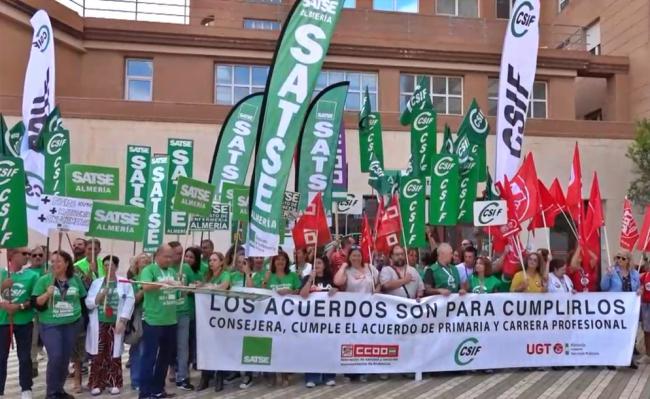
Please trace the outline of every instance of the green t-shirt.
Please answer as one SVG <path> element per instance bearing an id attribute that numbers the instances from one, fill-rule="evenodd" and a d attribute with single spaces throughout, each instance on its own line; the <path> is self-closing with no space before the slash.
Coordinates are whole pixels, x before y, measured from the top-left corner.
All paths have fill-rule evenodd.
<path id="1" fill-rule="evenodd" d="M 422 279 L 424 279 L 424 277 L 425 273 L 428 268 L 426 266 L 417 264 L 414 267 Z"/>
<path id="2" fill-rule="evenodd" d="M 116 289 L 117 283 L 112 280 L 109 284 L 109 290 L 107 296 L 106 302 L 106 306 L 107 312 L 105 313 L 104 311 L 103 300 L 98 306 L 98 318 L 100 322 L 114 324 L 117 319 L 117 315 L 119 300 L 119 294 Z M 112 313 L 109 317 L 106 313 Z M 102 285 L 102 290 L 104 287 Z"/>
<path id="3" fill-rule="evenodd" d="M 86 257 L 74 263 L 75 268 L 77 268 L 81 270 L 84 274 L 88 274 L 90 269 L 90 263 Z M 93 275 L 93 279 L 100 277 L 104 277 L 105 275 L 105 271 L 104 266 L 102 261 L 98 256 L 97 260 L 98 276 Z"/>
<path id="4" fill-rule="evenodd" d="M 245 287 L 245 277 L 244 273 L 237 271 L 230 271 L 232 272 L 227 272 L 229 273 L 230 283 L 231 287 Z"/>
<path id="5" fill-rule="evenodd" d="M 461 280 L 457 269 L 454 265 L 450 264 L 448 266 L 444 267 L 438 263 L 435 263 L 425 272 L 424 283 L 429 285 L 434 288 L 439 288 L 447 289 L 456 294 L 460 289 Z"/>
<path id="6" fill-rule="evenodd" d="M 498 286 L 497 284 L 496 292 L 510 292 L 511 279 L 510 281 L 508 278 L 503 275 L 499 273 L 496 273 L 491 276 L 494 278 L 498 281 Z"/>
<path id="7" fill-rule="evenodd" d="M 501 281 L 497 278 L 493 276 L 489 276 L 484 278 L 482 282 L 476 274 L 472 274 L 469 281 L 469 286 L 470 292 L 475 293 L 492 293 L 499 292 Z"/>
<path id="8" fill-rule="evenodd" d="M 193 296 L 188 294 L 187 292 L 179 292 L 178 299 L 177 315 L 194 315 L 194 303 Z M 194 273 L 189 265 L 183 262 L 183 270 L 181 278 L 182 285 L 188 285 L 195 281 L 203 281 L 200 275 L 201 271 Z M 178 275 L 178 266 L 173 267 L 174 272 Z"/>
<path id="9" fill-rule="evenodd" d="M 143 318 L 149 325 L 156 326 L 164 326 L 177 324 L 178 290 L 173 289 L 161 288 L 144 292 L 143 311 Z M 166 269 L 160 268 L 157 264 L 153 263 L 145 267 L 142 271 L 139 280 L 143 282 L 163 282 L 177 280 L 177 275 L 175 271 L 171 266 Z"/>
<path id="10" fill-rule="evenodd" d="M 11 278 L 13 282 L 11 289 L 11 303 L 18 304 L 23 303 L 30 299 L 33 290 L 39 276 L 36 272 L 30 269 L 25 269 L 25 270 L 18 272 L 12 274 Z M 30 307 L 29 309 L 16 311 L 13 315 L 13 323 L 17 325 L 24 325 L 29 323 L 33 320 L 34 312 L 33 308 Z M 0 310 L 0 325 L 9 325 L 9 320 L 8 314 L 5 310 Z M 4 281 L 8 278 L 6 269 L 2 269 L 0 272 L 0 281 Z"/>
<path id="11" fill-rule="evenodd" d="M 220 276 L 214 277 L 208 282 L 215 285 L 219 285 L 225 282 L 230 282 L 230 273 L 226 271 L 222 271 L 219 275 Z"/>
<path id="12" fill-rule="evenodd" d="M 297 290 L 300 289 L 301 282 L 298 276 L 295 272 L 291 272 L 280 278 L 276 273 L 272 273 L 267 284 L 267 288 L 274 290 L 283 289 Z"/>
<path id="13" fill-rule="evenodd" d="M 43 276 L 46 272 L 46 269 L 45 264 L 44 264 L 39 267 L 30 267 L 29 270 L 30 270 L 37 274 L 38 278 L 39 277 Z"/>
<path id="14" fill-rule="evenodd" d="M 81 318 L 81 301 L 86 297 L 87 293 L 85 286 L 81 280 L 76 276 L 74 276 L 67 281 L 68 287 L 63 298 L 59 289 L 55 287 L 54 294 L 52 298 L 48 301 L 46 310 L 37 312 L 40 323 L 57 325 L 74 323 Z M 45 293 L 50 285 L 54 285 L 54 276 L 48 273 L 37 280 L 32 293 L 33 296 L 39 296 Z"/>

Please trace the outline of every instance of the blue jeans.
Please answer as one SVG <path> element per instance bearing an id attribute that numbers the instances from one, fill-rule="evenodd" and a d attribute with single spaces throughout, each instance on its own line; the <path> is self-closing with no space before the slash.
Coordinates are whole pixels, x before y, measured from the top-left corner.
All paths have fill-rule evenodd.
<path id="1" fill-rule="evenodd" d="M 305 373 L 305 383 L 307 383 L 311 382 L 317 385 L 322 384 L 328 381 L 336 379 L 335 378 L 335 374 L 331 374 L 309 373 Z"/>
<path id="2" fill-rule="evenodd" d="M 167 369 L 173 361 L 174 350 L 173 349 L 176 343 L 176 324 L 165 326 L 152 326 L 143 320 L 143 334 L 140 345 L 142 346 L 141 353 L 140 385 L 139 398 L 147 398 L 164 392 L 165 380 Z"/>
<path id="3" fill-rule="evenodd" d="M 55 397 L 60 394 L 64 393 L 64 386 L 68 371 L 68 367 L 71 355 L 74 348 L 75 342 L 83 326 L 83 322 L 81 319 L 73 323 L 58 325 L 41 323 L 39 326 L 40 330 L 40 336 L 46 349 L 48 360 L 46 372 L 46 391 L 47 397 Z"/>
<path id="4" fill-rule="evenodd" d="M 141 379 L 140 377 L 142 361 L 142 347 L 143 349 L 142 339 L 136 344 L 131 346 L 129 352 L 129 360 L 131 365 L 130 368 L 131 386 L 135 388 L 139 388 L 141 384 Z"/>
<path id="5" fill-rule="evenodd" d="M 176 344 L 176 382 L 181 382 L 189 377 L 189 368 L 190 336 L 190 324 L 191 322 L 190 315 L 178 315 L 178 320 L 176 336 L 177 341 Z"/>
<path id="6" fill-rule="evenodd" d="M 32 373 L 31 350 L 33 327 L 31 322 L 24 325 L 13 325 L 13 332 L 16 342 L 17 355 L 19 362 L 19 382 L 22 391 L 32 390 Z M 4 390 L 7 376 L 7 364 L 10 348 L 11 338 L 9 334 L 9 325 L 0 325 L 0 395 L 4 394 Z"/>

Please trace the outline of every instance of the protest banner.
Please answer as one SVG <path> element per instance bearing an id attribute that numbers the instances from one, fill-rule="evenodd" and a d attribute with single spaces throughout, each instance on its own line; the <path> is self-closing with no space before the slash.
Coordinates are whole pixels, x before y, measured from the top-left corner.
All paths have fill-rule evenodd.
<path id="1" fill-rule="evenodd" d="M 489 201 L 475 201 L 473 205 L 473 222 L 474 226 L 499 226 L 507 224 L 507 214 L 506 201 L 491 200 Z"/>
<path id="2" fill-rule="evenodd" d="M 210 215 L 204 217 L 200 216 L 194 216 L 190 222 L 190 231 L 194 231 L 209 232 L 213 231 L 230 230 L 230 216 L 231 208 L 230 204 L 226 204 L 214 202 L 211 207 L 211 211 Z"/>
<path id="3" fill-rule="evenodd" d="M 258 130 L 256 155 L 251 186 L 249 231 L 247 245 L 247 254 L 251 256 L 271 256 L 276 254 L 279 241 L 279 224 L 282 218 L 281 204 L 283 191 L 286 187 L 292 160 L 313 91 L 315 87 L 336 26 L 343 8 L 343 2 L 318 2 L 297 0 L 284 22 L 282 31 L 277 43 L 266 86 L 266 93 L 262 106 L 262 120 Z"/>
<path id="4" fill-rule="evenodd" d="M 177 181 L 176 191 L 174 195 L 174 201 L 172 205 L 173 209 L 185 212 L 189 215 L 193 215 L 206 216 L 210 215 L 215 192 L 215 186 L 201 181 L 181 176 Z"/>
<path id="5" fill-rule="evenodd" d="M 173 209 L 174 195 L 176 191 L 176 187 L 179 177 L 193 177 L 193 140 L 172 138 L 168 139 L 167 153 L 168 155 L 168 177 L 169 181 L 167 186 L 164 230 L 166 234 L 185 234 L 188 222 L 188 215 L 184 212 Z"/>
<path id="6" fill-rule="evenodd" d="M 282 204 L 282 215 L 283 219 L 289 220 L 293 220 L 297 217 L 299 204 L 301 203 L 301 194 L 297 192 L 285 191 Z"/>
<path id="7" fill-rule="evenodd" d="M 25 178 L 25 172 L 23 166 L 23 162 L 21 158 L 0 156 L 0 248 L 16 248 L 28 245 L 27 217 L 26 200 L 24 193 Z"/>
<path id="8" fill-rule="evenodd" d="M 333 208 L 335 213 L 349 215 L 361 215 L 363 212 L 363 201 L 362 197 L 357 195 L 353 193 L 347 193 L 344 199 L 342 199 L 333 203 Z"/>
<path id="9" fill-rule="evenodd" d="M 89 229 L 91 213 L 93 205 L 93 201 L 88 199 L 69 197 L 45 195 L 40 196 L 38 212 L 38 219 L 47 229 L 51 229 L 75 231 L 85 233 Z"/>
<path id="10" fill-rule="evenodd" d="M 128 145 L 126 157 L 126 173 L 125 204 L 144 208 L 146 204 L 146 195 L 148 191 L 149 177 L 151 165 L 151 148 L 147 146 L 135 145 Z"/>
<path id="11" fill-rule="evenodd" d="M 135 241 L 141 241 L 144 236 L 145 219 L 144 208 L 128 205 L 121 205 L 94 201 L 92 208 L 89 229 L 87 235 L 92 237 L 116 240 Z"/>
<path id="12" fill-rule="evenodd" d="M 96 200 L 119 200 L 119 168 L 93 165 L 71 164 L 65 166 L 65 184 L 66 196 L 70 197 L 81 198 Z"/>
<path id="13" fill-rule="evenodd" d="M 147 217 L 147 221 L 143 246 L 143 252 L 153 253 L 163 241 L 165 210 L 166 205 L 165 196 L 167 192 L 168 176 L 168 155 L 157 155 L 152 158 L 149 180 L 149 188 L 147 194 L 146 213 Z"/>
<path id="14" fill-rule="evenodd" d="M 275 295 L 263 301 L 196 294 L 197 347 L 211 347 L 211 351 L 198 351 L 198 368 L 204 370 L 233 370 L 271 372 L 362 373 L 388 373 L 427 372 L 530 367 L 599 365 L 629 366 L 635 341 L 641 298 L 634 293 L 544 294 L 476 294 L 428 297 L 419 301 L 381 294 L 337 293 L 331 297 L 324 293 L 311 293 L 309 298 Z M 309 353 L 309 356 L 295 356 L 296 353 Z"/>

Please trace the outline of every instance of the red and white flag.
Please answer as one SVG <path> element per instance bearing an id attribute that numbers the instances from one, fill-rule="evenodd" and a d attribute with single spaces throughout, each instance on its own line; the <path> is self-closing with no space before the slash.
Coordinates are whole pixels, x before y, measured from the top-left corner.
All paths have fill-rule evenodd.
<path id="1" fill-rule="evenodd" d="M 512 196 L 511 198 L 514 205 L 515 215 L 520 223 L 526 220 L 533 218 L 538 212 L 539 206 L 538 179 L 532 153 L 528 153 L 518 172 L 514 175 L 510 181 L 510 189 Z"/>
<path id="2" fill-rule="evenodd" d="M 332 241 L 331 235 L 327 221 L 326 215 L 323 204 L 321 193 L 318 193 L 312 200 L 303 213 L 296 222 L 292 232 L 295 248 L 305 248 L 311 246 L 322 246 Z"/>
<path id="3" fill-rule="evenodd" d="M 371 256 L 373 249 L 373 244 L 372 235 L 369 224 L 368 219 L 366 214 L 364 213 L 362 221 L 361 230 L 360 246 L 364 263 L 371 263 Z"/>
<path id="4" fill-rule="evenodd" d="M 552 183 L 549 191 L 553 198 L 561 213 L 566 210 L 566 200 L 559 181 L 556 177 Z"/>
<path id="5" fill-rule="evenodd" d="M 391 248 L 400 242 L 401 226 L 401 222 L 398 198 L 394 193 L 389 204 L 384 210 L 376 232 L 375 249 L 385 254 L 388 254 Z"/>
<path id="6" fill-rule="evenodd" d="M 620 247 L 625 250 L 632 251 L 636 242 L 639 238 L 639 233 L 637 225 L 632 212 L 632 206 L 631 201 L 627 198 L 625 198 L 624 203 L 622 220 L 621 224 Z"/>
<path id="7" fill-rule="evenodd" d="M 581 223 L 583 215 L 582 210 L 582 180 L 580 158 L 579 149 L 576 141 L 574 152 L 570 180 L 567 188 L 566 201 L 567 209 L 575 222 L 579 224 Z"/>
<path id="8" fill-rule="evenodd" d="M 539 211 L 531 221 L 528 226 L 528 230 L 532 230 L 538 228 L 552 228 L 555 224 L 555 220 L 557 216 L 561 211 L 561 207 L 556 202 L 553 196 L 540 179 L 538 180 L 539 194 Z"/>
<path id="9" fill-rule="evenodd" d="M 646 252 L 650 251 L 650 204 L 646 209 L 646 211 L 639 239 L 637 243 L 637 249 L 642 252 Z"/>

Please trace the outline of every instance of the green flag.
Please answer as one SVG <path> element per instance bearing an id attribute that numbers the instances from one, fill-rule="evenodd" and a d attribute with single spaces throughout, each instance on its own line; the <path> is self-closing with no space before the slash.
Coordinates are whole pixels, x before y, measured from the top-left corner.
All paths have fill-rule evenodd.
<path id="1" fill-rule="evenodd" d="M 47 118 L 43 128 L 39 136 L 40 146 L 44 155 L 44 193 L 47 194 L 59 195 L 65 193 L 65 186 L 64 171 L 65 165 L 70 164 L 70 135 L 68 130 L 63 127 L 62 119 L 58 107 L 55 107 Z"/>
<path id="2" fill-rule="evenodd" d="M 5 136 L 8 131 L 8 126 L 7 128 L 6 122 L 3 115 L 0 112 L 0 156 L 8 156 L 6 151 L 5 148 Z"/>
<path id="3" fill-rule="evenodd" d="M 407 102 L 405 108 L 400 117 L 400 124 L 404 126 L 412 124 L 414 116 L 427 109 L 433 110 L 429 89 L 429 78 L 425 76 L 419 76 L 413 94 Z"/>
<path id="4" fill-rule="evenodd" d="M 210 175 L 208 181 L 216 186 L 219 195 L 224 182 L 244 184 L 255 145 L 256 135 L 258 130 L 264 93 L 255 93 L 245 97 L 235 105 L 227 116 L 223 124 L 215 147 Z"/>
<path id="5" fill-rule="evenodd" d="M 22 139 L 25 133 L 25 128 L 23 122 L 19 121 L 9 130 L 4 132 L 2 136 L 2 155 L 14 157 L 19 157 L 20 153 L 20 148 Z"/>
<path id="6" fill-rule="evenodd" d="M 459 177 L 458 160 L 456 155 L 448 155 L 438 154 L 433 157 L 433 167 L 431 179 L 431 194 L 429 212 L 429 222 L 433 225 L 441 225 L 452 226 L 457 224 L 459 188 Z"/>
<path id="7" fill-rule="evenodd" d="M 27 212 L 25 191 L 25 185 L 26 177 L 23 165 L 23 159 L 16 157 L 10 157 L 0 156 L 0 248 L 18 248 L 28 245 Z"/>
<path id="8" fill-rule="evenodd" d="M 65 165 L 65 184 L 64 182 L 66 196 L 70 197 L 109 201 L 114 200 L 119 200 L 119 168 L 93 165 L 71 164 Z"/>
<path id="9" fill-rule="evenodd" d="M 168 155 L 157 155 L 152 158 L 149 179 L 149 185 L 146 198 L 146 208 L 147 222 L 145 228 L 145 235 L 143 243 L 143 252 L 152 253 L 156 251 L 159 245 L 163 244 L 164 234 L 164 230 L 165 208 L 167 203 L 165 199 L 167 193 L 169 166 L 168 168 L 169 159 Z"/>
<path id="10" fill-rule="evenodd" d="M 135 145 L 128 145 L 126 157 L 125 204 L 144 208 L 146 204 L 146 197 L 148 190 L 149 182 L 148 178 L 150 174 L 151 162 L 151 148 L 147 146 Z"/>
<path id="11" fill-rule="evenodd" d="M 368 183 L 372 188 L 378 192 L 378 194 L 384 195 L 390 193 L 390 186 L 386 175 L 381 164 L 377 159 L 373 157 L 372 161 L 370 162 Z"/>
<path id="12" fill-rule="evenodd" d="M 174 198 L 177 182 L 179 177 L 193 177 L 193 140 L 186 139 L 170 138 L 168 141 L 167 153 L 169 157 L 169 181 L 166 196 L 167 203 L 165 209 L 165 234 L 185 234 L 187 227 L 188 220 L 188 215 L 184 212 L 173 209 Z"/>
<path id="13" fill-rule="evenodd" d="M 486 142 L 489 131 L 489 125 L 485 116 L 480 109 L 476 100 L 474 98 L 458 130 L 458 137 L 465 136 L 469 142 L 470 148 L 470 153 L 476 162 L 478 169 L 478 181 L 482 182 L 486 180 L 486 172 L 487 168 L 486 157 Z"/>
<path id="14" fill-rule="evenodd" d="M 452 133 L 450 127 L 446 124 L 445 123 L 444 130 L 443 140 L 442 147 L 440 153 L 440 154 L 444 154 L 448 155 L 453 154 L 454 148 L 454 141 L 452 135 Z"/>
<path id="15" fill-rule="evenodd" d="M 266 86 L 266 95 L 263 105 L 263 117 L 258 133 L 258 143 L 250 197 L 251 207 L 248 240 L 248 254 L 252 256 L 271 256 L 277 254 L 279 226 L 282 210 L 281 205 L 301 127 L 306 115 L 307 109 L 336 25 L 340 16 L 343 5 L 342 1 L 311 1 L 298 0 L 294 5 L 285 22 L 276 50 Z"/>
<path id="16" fill-rule="evenodd" d="M 359 134 L 360 163 L 362 172 L 370 172 L 370 164 L 374 159 L 383 167 L 384 164 L 383 153 L 382 126 L 380 113 L 370 113 L 365 119 L 367 122 L 367 126 L 359 129 Z"/>
<path id="17" fill-rule="evenodd" d="M 86 235 L 91 237 L 140 242 L 144 237 L 145 217 L 144 215 L 145 209 L 134 206 L 113 204 L 94 201 L 91 214 L 89 230 Z"/>
<path id="18" fill-rule="evenodd" d="M 296 182 L 295 189 L 301 194 L 298 206 L 299 211 L 305 210 L 312 198 L 318 193 L 322 193 L 324 207 L 326 211 L 332 210 L 332 178 L 334 170 L 338 142 L 342 118 L 348 90 L 349 82 L 341 82 L 327 87 L 316 96 L 310 105 L 303 128 L 303 132 L 299 141 L 297 155 Z"/>
<path id="19" fill-rule="evenodd" d="M 495 200 L 499 200 L 501 199 L 499 195 L 495 190 L 495 188 L 491 175 L 488 169 L 487 173 L 486 186 L 483 196 L 484 200 L 491 201 Z"/>
<path id="20" fill-rule="evenodd" d="M 420 175 L 426 175 L 430 174 L 431 160 L 431 156 L 436 153 L 437 145 L 436 141 L 437 137 L 436 114 L 433 108 L 426 108 L 418 111 L 413 116 L 411 126 L 411 134 L 410 138 L 411 150 L 411 166 L 415 174 Z"/>
<path id="21" fill-rule="evenodd" d="M 368 128 L 367 117 L 371 114 L 372 110 L 369 92 L 368 85 L 365 88 L 363 100 L 361 108 L 359 114 L 359 129 Z"/>
<path id="22" fill-rule="evenodd" d="M 172 207 L 173 209 L 185 212 L 191 215 L 197 215 L 206 217 L 210 215 L 215 192 L 215 186 L 198 180 L 180 176 L 177 181 L 176 190 Z"/>
<path id="23" fill-rule="evenodd" d="M 425 236 L 425 205 L 426 201 L 425 190 L 425 181 L 424 177 L 416 176 L 402 176 L 399 178 L 400 212 L 402 223 L 402 231 L 404 232 L 405 246 L 421 248 L 426 246 L 427 242 Z"/>
<path id="24" fill-rule="evenodd" d="M 220 202 L 231 204 L 232 214 L 232 221 L 248 222 L 249 198 L 250 190 L 248 186 L 235 184 L 226 182 L 223 186 Z"/>

